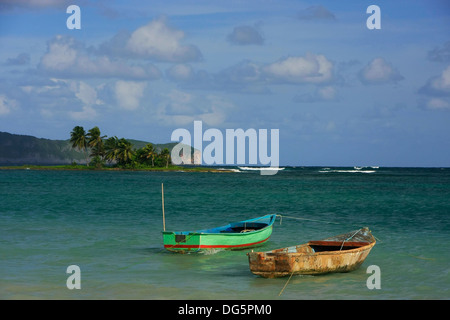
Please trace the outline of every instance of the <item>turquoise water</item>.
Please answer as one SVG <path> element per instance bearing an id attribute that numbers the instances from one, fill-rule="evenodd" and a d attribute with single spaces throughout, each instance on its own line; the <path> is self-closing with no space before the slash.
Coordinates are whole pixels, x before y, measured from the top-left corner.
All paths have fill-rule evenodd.
<path id="1" fill-rule="evenodd" d="M 450 256 L 449 251 L 450 229 L 450 169 L 427 169 L 383 168 L 355 170 L 351 168 L 288 168 L 273 176 L 262 176 L 257 172 L 224 173 L 65 171 L 0 170 L 0 299 L 450 299 Z M 162 245 L 161 183 L 164 183 L 166 223 L 167 230 L 189 230 L 219 226 L 234 221 L 275 213 L 284 216 L 276 221 L 271 239 L 257 250 L 269 250 L 327 237 L 368 226 L 378 241 L 361 268 L 351 273 L 316 276 L 293 276 L 280 296 L 288 278 L 266 279 L 255 276 L 249 271 L 246 251 L 225 251 L 209 254 L 176 254 L 166 251 Z M 68 265 L 79 265 L 81 272 L 81 289 L 69 290 L 66 285 Z M 369 290 L 366 285 L 369 265 L 377 265 L 380 269 L 381 289 Z"/>

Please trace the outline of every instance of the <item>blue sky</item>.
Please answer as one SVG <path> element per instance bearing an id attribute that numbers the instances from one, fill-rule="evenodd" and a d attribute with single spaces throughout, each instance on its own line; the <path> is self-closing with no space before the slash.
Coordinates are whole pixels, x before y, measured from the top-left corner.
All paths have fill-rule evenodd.
<path id="1" fill-rule="evenodd" d="M 267 0 L 223 1 L 216 0 L 130 1 L 0 0 L 0 131 L 54 139 L 68 139 L 73 126 L 80 125 L 88 129 L 98 125 L 104 135 L 123 137 L 161 143 L 169 142 L 171 134 L 177 128 L 193 129 L 193 121 L 201 120 L 205 129 L 280 129 L 280 164 L 299 166 L 450 166 L 450 4 L 445 1 L 320 1 Z M 68 30 L 66 8 L 73 3 L 81 8 L 81 30 Z M 366 8 L 373 3 L 381 8 L 381 30 L 368 30 Z"/>

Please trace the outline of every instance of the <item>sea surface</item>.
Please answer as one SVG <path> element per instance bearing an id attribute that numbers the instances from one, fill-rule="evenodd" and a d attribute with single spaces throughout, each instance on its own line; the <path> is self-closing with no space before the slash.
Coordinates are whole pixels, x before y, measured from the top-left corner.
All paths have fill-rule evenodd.
<path id="1" fill-rule="evenodd" d="M 316 167 L 294 168 L 288 167 L 274 176 L 260 175 L 258 171 L 237 170 L 233 173 L 101 171 L 0 170 L 0 299 L 271 299 L 450 299 L 450 168 L 330 168 Z M 270 240 L 256 250 L 264 251 L 321 239 L 368 226 L 378 241 L 362 266 L 354 272 L 316 276 L 295 276 L 291 278 L 265 279 L 250 273 L 246 250 L 210 252 L 206 254 L 175 254 L 164 249 L 161 232 L 163 228 L 161 193 L 161 183 L 164 183 L 166 229 L 175 231 L 202 229 L 272 213 L 278 214 Z M 79 267 L 81 288 L 69 290 L 66 284 L 71 274 L 66 271 L 71 264 Z M 381 289 L 369 289 L 366 282 L 372 274 L 367 270 L 372 264 L 379 267 Z"/>

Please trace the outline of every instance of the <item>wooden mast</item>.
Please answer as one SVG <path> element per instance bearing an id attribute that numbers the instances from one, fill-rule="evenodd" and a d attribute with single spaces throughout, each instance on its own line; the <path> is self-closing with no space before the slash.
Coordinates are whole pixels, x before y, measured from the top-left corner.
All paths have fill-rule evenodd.
<path id="1" fill-rule="evenodd" d="M 164 191 L 163 182 L 162 185 L 162 205 L 163 221 L 163 231 L 167 230 L 165 228 L 165 219 L 164 204 Z"/>

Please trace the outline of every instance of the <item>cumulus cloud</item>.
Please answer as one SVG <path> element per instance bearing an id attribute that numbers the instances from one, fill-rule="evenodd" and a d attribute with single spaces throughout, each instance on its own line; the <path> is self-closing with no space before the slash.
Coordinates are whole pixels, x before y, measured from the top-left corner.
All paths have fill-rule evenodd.
<path id="1" fill-rule="evenodd" d="M 322 5 L 318 5 L 316 6 L 312 6 L 305 9 L 299 12 L 297 16 L 299 20 L 335 20 L 335 15 L 323 6 Z"/>
<path id="2" fill-rule="evenodd" d="M 43 115 L 48 118 L 57 116 L 66 117 L 77 120 L 91 120 L 98 116 L 97 109 L 98 106 L 104 105 L 104 101 L 99 98 L 99 92 L 101 92 L 103 85 L 95 86 L 84 81 L 69 79 L 62 79 L 52 78 L 44 82 L 29 83 L 20 87 L 20 91 L 21 103 L 25 106 L 31 106 Z"/>
<path id="3" fill-rule="evenodd" d="M 73 89 L 77 98 L 79 99 L 84 103 L 88 105 L 98 104 L 102 104 L 102 101 L 97 98 L 97 91 L 92 87 L 86 83 L 82 81 L 78 81 L 80 82 L 74 82 L 73 87 Z"/>
<path id="4" fill-rule="evenodd" d="M 186 34 L 181 30 L 175 29 L 169 25 L 165 17 L 155 19 L 131 32 L 125 31 L 120 31 L 113 37 L 99 46 L 98 53 L 125 58 L 130 58 L 147 59 L 160 62 L 167 62 L 184 63 L 198 61 L 202 59 L 202 55 L 200 51 L 196 46 L 181 44 Z"/>
<path id="5" fill-rule="evenodd" d="M 433 110 L 450 110 L 450 101 L 446 100 L 448 99 L 438 98 L 430 98 L 426 103 L 426 108 Z"/>
<path id="6" fill-rule="evenodd" d="M 307 54 L 304 56 L 295 56 L 282 59 L 275 62 L 265 64 L 255 62 L 247 59 L 220 71 L 216 73 L 211 74 L 204 71 L 195 71 L 190 65 L 182 64 L 173 65 L 167 72 L 168 78 L 179 83 L 183 88 L 215 90 L 254 94 L 266 94 L 271 92 L 270 85 L 283 83 L 292 84 L 311 84 L 324 85 L 332 83 L 335 79 L 334 74 L 334 64 L 323 55 Z M 334 89 L 321 89 L 330 91 L 319 93 L 324 97 Z"/>
<path id="7" fill-rule="evenodd" d="M 420 106 L 430 110 L 450 110 L 450 65 L 445 68 L 440 75 L 430 78 L 427 82 L 423 87 L 419 89 L 419 93 L 428 96 L 425 101 L 422 100 L 419 104 Z"/>
<path id="8" fill-rule="evenodd" d="M 121 80 L 116 82 L 115 87 L 115 96 L 117 100 L 118 105 L 122 108 L 128 110 L 136 110 L 140 105 L 140 101 L 144 94 L 144 90 L 146 86 L 146 82 L 124 81 Z"/>
<path id="9" fill-rule="evenodd" d="M 81 111 L 69 111 L 69 114 L 72 119 L 77 120 L 91 120 L 97 117 L 97 113 L 93 107 L 85 105 L 86 106 L 83 106 Z"/>
<path id="10" fill-rule="evenodd" d="M 266 76 L 273 81 L 296 83 L 310 83 L 317 84 L 329 82 L 333 79 L 333 63 L 324 56 L 309 53 L 303 57 L 304 56 L 294 56 L 286 58 L 265 66 L 263 70 Z"/>
<path id="11" fill-rule="evenodd" d="M 8 58 L 5 64 L 5 65 L 10 66 L 18 66 L 25 65 L 29 64 L 30 60 L 30 55 L 27 53 L 20 53 L 22 54 L 18 54 L 15 58 Z"/>
<path id="12" fill-rule="evenodd" d="M 438 96 L 446 95 L 450 95 L 450 65 L 438 76 L 433 77 L 418 91 L 421 93 L 429 95 L 440 95 Z"/>
<path id="13" fill-rule="evenodd" d="M 113 59 L 107 56 L 93 56 L 89 54 L 83 44 L 68 36 L 58 35 L 49 41 L 47 51 L 42 57 L 38 67 L 40 71 L 53 75 L 70 78 L 75 77 L 84 77 L 101 78 L 118 77 L 130 79 L 148 80 L 160 78 L 160 71 L 152 64 L 131 66 L 123 60 Z"/>
<path id="14" fill-rule="evenodd" d="M 0 94 L 0 116 L 4 116 L 9 114 L 18 107 L 18 102 L 14 99 L 9 98 L 4 94 Z"/>
<path id="15" fill-rule="evenodd" d="M 132 33 L 126 45 L 126 50 L 141 57 L 153 59 L 160 61 L 178 62 L 195 61 L 199 60 L 201 57 L 200 51 L 193 45 L 183 45 L 179 42 L 185 37 L 185 32 L 169 27 L 165 18 L 161 18 L 152 21 L 146 25 L 139 28 Z"/>
<path id="16" fill-rule="evenodd" d="M 450 41 L 448 41 L 441 47 L 437 47 L 432 50 L 428 52 L 427 58 L 431 61 L 438 62 L 450 62 Z"/>
<path id="17" fill-rule="evenodd" d="M 93 107 L 97 105 L 101 105 L 104 103 L 98 97 L 97 89 L 94 88 L 85 82 L 81 81 L 69 81 L 69 87 L 74 93 L 77 98 L 81 101 L 82 105 L 81 111 L 69 111 L 69 115 L 76 120 L 91 120 L 97 116 L 97 112 Z"/>
<path id="18" fill-rule="evenodd" d="M 17 8 L 21 10 L 31 10 L 36 11 L 45 9 L 50 8 L 54 8 L 58 10 L 64 10 L 70 5 L 76 4 L 83 8 L 88 6 L 94 8 L 101 14 L 110 17 L 118 17 L 118 12 L 111 7 L 111 1 L 105 0 L 95 0 L 97 1 L 83 0 L 76 1 L 70 0 L 0 0 L 0 11 L 13 10 Z"/>
<path id="19" fill-rule="evenodd" d="M 261 45 L 264 43 L 264 39 L 259 28 L 251 26 L 243 25 L 245 26 L 241 26 L 235 27 L 233 31 L 227 36 L 227 40 L 232 44 L 239 45 Z"/>
<path id="20" fill-rule="evenodd" d="M 370 85 L 378 84 L 395 83 L 404 79 L 404 77 L 389 63 L 385 59 L 381 58 L 375 58 L 370 62 L 360 71 L 358 75 L 360 80 L 363 84 Z"/>
<path id="21" fill-rule="evenodd" d="M 168 78 L 175 81 L 187 81 L 192 80 L 195 75 L 195 73 L 192 67 L 188 64 L 176 64 L 172 66 L 172 67 L 168 69 L 166 73 Z"/>
<path id="22" fill-rule="evenodd" d="M 295 102 L 306 103 L 310 103 L 322 101 L 324 102 L 329 101 L 337 101 L 338 99 L 338 94 L 336 88 L 332 86 L 325 86 L 317 89 L 316 91 L 312 93 L 300 94 L 294 97 L 293 101 Z"/>
<path id="23" fill-rule="evenodd" d="M 33 9 L 38 9 L 50 7 L 54 7 L 59 8 L 66 7 L 74 1 L 68 0 L 42 0 L 38 1 L 34 0 L 2 0 L 0 3 L 0 10 L 5 9 L 12 9 L 16 7 L 22 8 Z"/>
<path id="24" fill-rule="evenodd" d="M 168 93 L 163 95 L 161 100 L 158 105 L 154 118 L 160 123 L 163 123 L 167 125 L 175 125 L 179 126 L 191 124 L 195 120 L 201 120 L 206 124 L 212 126 L 220 126 L 226 121 L 228 112 L 235 107 L 232 103 L 225 99 L 216 95 L 197 95 L 178 90 L 173 90 Z"/>
<path id="25" fill-rule="evenodd" d="M 263 66 L 250 60 L 244 60 L 213 75 L 214 81 L 218 89 L 222 90 L 242 93 L 259 94 L 266 94 L 270 92 L 270 90 L 267 86 L 267 82 L 262 68 Z"/>

